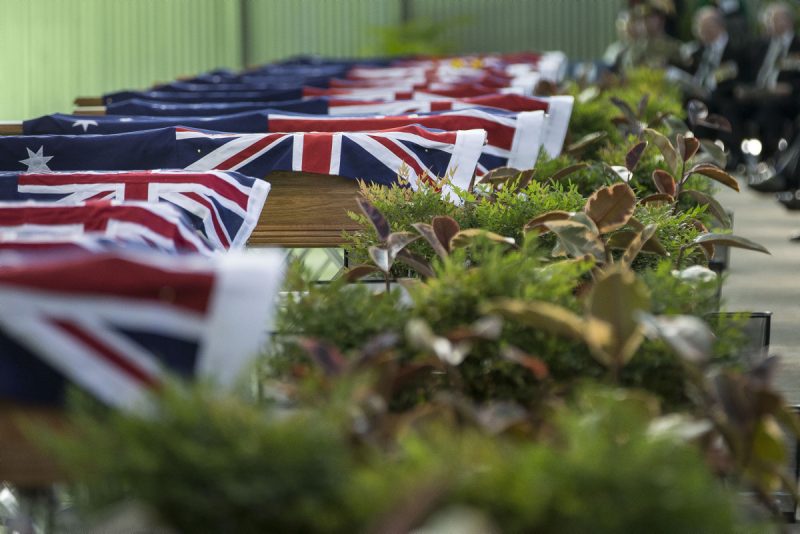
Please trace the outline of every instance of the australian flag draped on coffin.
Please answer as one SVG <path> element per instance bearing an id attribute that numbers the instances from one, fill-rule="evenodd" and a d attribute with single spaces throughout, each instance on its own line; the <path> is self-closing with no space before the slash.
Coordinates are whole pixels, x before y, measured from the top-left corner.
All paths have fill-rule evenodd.
<path id="1" fill-rule="evenodd" d="M 181 210 L 194 227 L 202 234 L 215 249 L 222 250 L 243 248 L 257 223 L 269 191 L 269 183 L 230 171 L 197 172 L 174 170 L 156 170 L 152 171 L 104 171 L 25 173 L 0 173 L 0 201 L 44 201 L 68 204 L 97 200 L 135 201 L 168 203 Z"/>
<path id="2" fill-rule="evenodd" d="M 91 201 L 72 204 L 60 204 L 52 202 L 0 202 L 0 250 L 42 249 L 59 244 L 70 244 L 85 236 L 135 243 L 151 248 L 170 253 L 190 252 L 211 255 L 214 249 L 203 236 L 197 233 L 183 213 L 171 205 L 142 202 Z"/>
<path id="3" fill-rule="evenodd" d="M 297 171 L 335 175 L 387 185 L 397 182 L 398 173 L 405 171 L 413 184 L 426 176 L 443 178 L 448 176 L 458 188 L 467 188 L 473 176 L 486 138 L 486 130 L 467 130 L 452 132 L 433 131 L 419 126 L 408 126 L 391 130 L 372 132 L 322 133 L 227 134 L 175 127 L 121 134 L 72 136 L 18 136 L 0 137 L 0 171 L 46 172 L 53 170 L 99 170 L 184 169 L 194 171 L 223 170 L 237 171 L 249 176 L 262 177 L 273 171 Z"/>
<path id="4" fill-rule="evenodd" d="M 261 110 L 268 108 L 285 111 L 305 113 L 324 114 L 328 113 L 328 98 L 324 97 L 294 100 L 278 101 L 195 103 L 180 103 L 150 100 L 144 100 L 136 98 L 114 102 L 106 106 L 106 115 L 159 116 L 210 116 Z"/>
<path id="5" fill-rule="evenodd" d="M 23 121 L 23 134 L 30 135 L 63 134 L 67 135 L 120 133 L 174 126 L 183 126 L 223 132 L 240 133 L 263 133 L 267 131 L 267 121 L 270 114 L 298 113 L 266 108 L 254 111 L 208 116 L 134 116 L 116 115 L 94 116 L 61 114 L 57 113 Z M 439 100 L 417 100 L 395 101 L 356 100 L 332 98 L 328 101 L 328 115 L 351 115 L 356 114 L 391 115 L 433 112 L 477 108 L 490 108 L 513 112 L 544 111 L 551 115 L 549 99 L 533 98 L 516 95 L 488 95 L 474 98 Z"/>
<path id="6" fill-rule="evenodd" d="M 283 274 L 283 258 L 277 251 L 254 254 L 231 253 L 207 259 L 196 255 L 177 256 L 127 251 L 114 253 L 30 254 L 17 262 L 3 262 L 4 253 L 0 252 L 0 399 L 21 403 L 56 404 L 63 402 L 66 385 L 71 382 L 110 405 L 127 408 L 138 406 L 149 389 L 158 388 L 170 374 L 187 379 L 201 377 L 226 388 L 232 385 L 246 365 L 263 349 Z"/>

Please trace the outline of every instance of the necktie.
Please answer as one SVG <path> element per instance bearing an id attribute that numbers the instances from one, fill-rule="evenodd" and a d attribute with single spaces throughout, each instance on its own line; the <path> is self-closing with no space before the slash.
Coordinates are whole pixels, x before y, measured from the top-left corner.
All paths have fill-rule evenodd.
<path id="1" fill-rule="evenodd" d="M 778 64 L 784 53 L 785 46 L 780 38 L 774 38 L 771 41 L 764 61 L 759 71 L 756 82 L 758 87 L 763 88 L 773 88 L 776 86 L 779 73 Z"/>
<path id="2" fill-rule="evenodd" d="M 697 85 L 701 87 L 713 90 L 715 85 L 713 77 L 713 72 L 716 66 L 716 51 L 712 45 L 706 47 L 702 56 L 700 64 L 694 76 L 694 80 Z"/>

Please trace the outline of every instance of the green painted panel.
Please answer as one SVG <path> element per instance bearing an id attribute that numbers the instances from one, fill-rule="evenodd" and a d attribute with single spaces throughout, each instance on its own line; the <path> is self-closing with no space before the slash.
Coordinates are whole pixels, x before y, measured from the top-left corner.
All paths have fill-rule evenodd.
<path id="1" fill-rule="evenodd" d="M 412 17 L 439 22 L 452 44 L 454 52 L 477 51 L 481 52 L 556 49 L 564 50 L 575 59 L 596 58 L 615 39 L 614 20 L 624 0 L 408 0 Z M 247 0 L 247 26 L 249 62 L 256 64 L 298 54 L 314 53 L 335 56 L 356 56 L 381 53 L 375 46 L 377 28 L 397 24 L 401 21 L 401 0 Z"/>
<path id="2" fill-rule="evenodd" d="M 480 52 L 507 52 L 525 50 L 563 50 L 572 59 L 593 59 L 599 56 L 608 44 L 615 40 L 614 21 L 624 2 L 620 0 L 413 0 L 412 13 L 414 17 L 441 22 L 457 52 L 473 51 Z"/>
<path id="3" fill-rule="evenodd" d="M 249 64 L 258 64 L 298 54 L 317 54 L 342 57 L 378 54 L 379 28 L 399 24 L 404 1 L 413 17 L 438 22 L 456 52 L 562 49 L 575 59 L 596 58 L 614 38 L 614 18 L 623 0 L 5 0 L 0 0 L 0 109 L 0 120 L 22 119 L 46 113 L 71 110 L 74 96 L 94 95 L 118 89 L 146 87 L 154 83 L 220 66 L 239 67 L 244 59 Z"/>
<path id="4" fill-rule="evenodd" d="M 248 38 L 248 63 L 258 64 L 300 54 L 318 54 L 337 57 L 362 56 L 377 53 L 374 46 L 377 28 L 394 24 L 400 20 L 400 0 L 245 0 L 247 13 L 245 31 Z"/>
<path id="5" fill-rule="evenodd" d="M 241 62 L 240 21 L 240 0 L 0 0 L 0 106 L 0 120 L 16 120 L 54 112 L 69 112 L 75 96 L 89 96 L 124 88 L 144 88 L 154 83 L 220 66 L 239 67 Z"/>

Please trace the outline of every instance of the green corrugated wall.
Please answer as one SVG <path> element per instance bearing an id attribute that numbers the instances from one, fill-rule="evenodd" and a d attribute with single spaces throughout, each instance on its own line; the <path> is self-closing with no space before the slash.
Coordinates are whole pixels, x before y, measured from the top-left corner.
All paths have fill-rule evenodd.
<path id="1" fill-rule="evenodd" d="M 246 0 L 248 56 L 249 63 L 261 63 L 299 54 L 322 54 L 336 57 L 359 56 L 375 52 L 371 49 L 377 27 L 399 23 L 401 17 L 400 0 Z"/>
<path id="2" fill-rule="evenodd" d="M 512 51 L 536 49 L 561 49 L 576 58 L 584 59 L 597 57 L 614 38 L 614 20 L 623 0 L 407 0 L 412 17 L 441 22 L 443 30 L 452 41 L 455 51 Z M 375 52 L 373 45 L 376 27 L 397 24 L 401 19 L 401 0 L 247 0 L 248 24 L 248 60 L 254 64 L 301 53 L 322 53 L 335 56 L 365 55 Z"/>
<path id="3" fill-rule="evenodd" d="M 439 22 L 456 51 L 507 51 L 527 49 L 562 49 L 575 59 L 596 58 L 614 37 L 613 19 L 624 0 L 0 0 L 0 120 L 20 119 L 57 111 L 69 111 L 75 95 L 96 95 L 116 89 L 145 87 L 155 82 L 220 66 L 239 67 L 243 63 L 261 63 L 301 53 L 353 56 L 375 53 L 376 28 L 397 24 L 402 18 L 401 4 L 405 1 L 412 16 Z"/>
<path id="4" fill-rule="evenodd" d="M 0 0 L 0 120 L 15 120 L 58 111 L 69 112 L 74 97 L 80 95 L 96 95 L 116 89 L 144 87 L 157 80 L 168 80 L 182 74 L 191 74 L 217 66 L 239 67 L 241 61 L 240 0 Z"/>
<path id="5" fill-rule="evenodd" d="M 469 49 L 482 52 L 504 52 L 524 50 L 562 50 L 575 59 L 595 59 L 615 37 L 614 22 L 620 8 L 624 2 L 620 0 L 415 0 L 412 5 L 412 16 L 442 21 L 461 18 L 454 21 L 453 28 L 448 34 L 459 51 Z"/>

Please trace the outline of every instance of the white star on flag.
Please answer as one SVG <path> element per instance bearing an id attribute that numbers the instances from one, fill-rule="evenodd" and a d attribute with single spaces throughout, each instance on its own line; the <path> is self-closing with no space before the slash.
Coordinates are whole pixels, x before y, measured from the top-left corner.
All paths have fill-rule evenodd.
<path id="1" fill-rule="evenodd" d="M 30 149 L 26 147 L 29 158 L 18 161 L 28 167 L 27 172 L 48 172 L 52 170 L 46 164 L 54 157 L 50 156 L 44 156 L 43 151 L 43 146 L 41 146 L 35 153 Z"/>
<path id="2" fill-rule="evenodd" d="M 73 123 L 72 127 L 82 127 L 84 132 L 87 132 L 89 126 L 98 126 L 97 121 L 93 120 L 80 119 L 82 120 L 77 120 Z"/>

